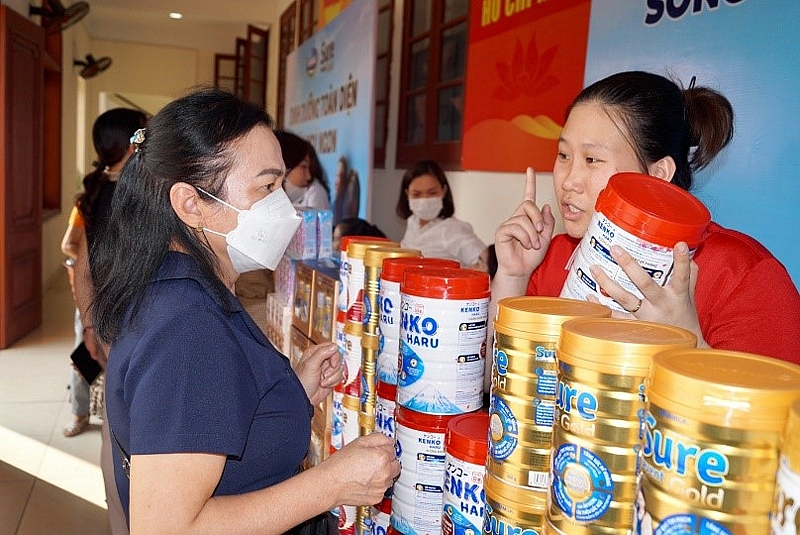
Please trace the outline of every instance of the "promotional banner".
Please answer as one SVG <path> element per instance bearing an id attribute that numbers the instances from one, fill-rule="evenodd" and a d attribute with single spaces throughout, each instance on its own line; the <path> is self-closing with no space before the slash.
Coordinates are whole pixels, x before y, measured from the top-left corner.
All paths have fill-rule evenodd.
<path id="1" fill-rule="evenodd" d="M 591 0 L 551 0 L 547 2 L 525 2 L 501 0 L 484 0 L 471 5 L 462 151 L 463 169 L 519 172 L 530 166 L 542 171 L 551 170 L 567 106 L 583 86 Z"/>
<path id="2" fill-rule="evenodd" d="M 734 140 L 709 168 L 697 174 L 693 193 L 705 203 L 718 223 L 748 233 L 766 245 L 787 268 L 797 285 L 800 281 L 800 253 L 793 230 L 796 225 L 796 204 L 800 189 L 793 158 L 800 145 L 800 108 L 794 106 L 800 93 L 800 38 L 796 28 L 800 21 L 800 3 L 796 0 L 592 0 L 549 0 L 545 2 L 509 0 L 483 0 L 473 2 L 470 24 L 462 156 L 463 169 L 521 172 L 529 165 L 542 172 L 551 172 L 567 106 L 583 87 L 612 73 L 628 70 L 644 70 L 664 75 L 687 87 L 694 75 L 697 85 L 717 89 L 731 101 L 735 115 Z"/>
<path id="3" fill-rule="evenodd" d="M 659 73 L 688 86 L 694 75 L 698 86 L 707 86 L 720 92 L 730 100 L 734 110 L 735 130 L 732 142 L 709 168 L 697 174 L 692 192 L 709 208 L 715 222 L 751 235 L 760 241 L 787 267 L 796 285 L 800 284 L 800 242 L 794 232 L 797 227 L 797 200 L 800 196 L 800 183 L 794 158 L 800 148 L 800 109 L 797 105 L 800 93 L 800 3 L 796 0 L 641 0 L 635 1 L 593 0 L 585 78 L 586 85 L 618 71 L 637 69 Z"/>
<path id="4" fill-rule="evenodd" d="M 377 2 L 373 0 L 354 0 L 330 23 L 315 33 L 287 57 L 286 75 L 285 128 L 309 140 L 314 147 L 326 173 L 331 192 L 331 206 L 334 213 L 334 224 L 347 217 L 366 217 L 368 192 L 372 167 L 375 60 L 376 56 Z"/>

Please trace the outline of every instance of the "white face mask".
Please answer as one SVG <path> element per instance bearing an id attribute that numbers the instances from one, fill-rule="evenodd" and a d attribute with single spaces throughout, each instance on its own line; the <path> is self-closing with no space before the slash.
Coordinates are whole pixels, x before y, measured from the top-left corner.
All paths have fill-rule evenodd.
<path id="1" fill-rule="evenodd" d="M 207 228 L 203 230 L 226 238 L 227 250 L 234 269 L 238 274 L 261 269 L 274 270 L 289 244 L 301 221 L 283 189 L 278 189 L 253 204 L 250 209 L 240 210 L 201 189 L 197 188 L 222 204 L 238 212 L 238 222 L 235 228 L 226 234 L 220 233 Z"/>
<path id="2" fill-rule="evenodd" d="M 283 182 L 283 187 L 290 201 L 294 205 L 301 203 L 308 189 L 307 187 L 300 187 L 295 185 L 288 179 Z"/>
<path id="3" fill-rule="evenodd" d="M 437 218 L 443 207 L 443 197 L 426 197 L 424 198 L 409 199 L 409 206 L 413 214 L 423 221 L 429 221 Z"/>

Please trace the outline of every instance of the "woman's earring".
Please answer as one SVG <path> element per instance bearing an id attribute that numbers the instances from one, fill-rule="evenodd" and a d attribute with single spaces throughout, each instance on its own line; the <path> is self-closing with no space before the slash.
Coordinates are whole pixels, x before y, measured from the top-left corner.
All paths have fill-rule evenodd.
<path id="1" fill-rule="evenodd" d="M 202 233 L 204 229 L 203 224 L 200 222 L 198 222 L 195 228 L 196 231 Z"/>

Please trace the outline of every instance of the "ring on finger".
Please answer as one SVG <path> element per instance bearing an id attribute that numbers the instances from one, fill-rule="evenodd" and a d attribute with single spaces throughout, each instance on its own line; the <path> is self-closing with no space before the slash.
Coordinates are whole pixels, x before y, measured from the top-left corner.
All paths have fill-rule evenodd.
<path id="1" fill-rule="evenodd" d="M 637 305 L 632 309 L 628 310 L 629 313 L 633 314 L 639 311 L 643 303 L 643 299 L 641 298 L 639 298 Z"/>

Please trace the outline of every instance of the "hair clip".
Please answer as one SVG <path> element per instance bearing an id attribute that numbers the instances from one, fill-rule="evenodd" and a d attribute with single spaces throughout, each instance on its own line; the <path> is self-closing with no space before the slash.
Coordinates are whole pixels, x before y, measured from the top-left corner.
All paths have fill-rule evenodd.
<path id="1" fill-rule="evenodd" d="M 696 76 L 692 76 L 692 77 L 689 84 L 688 90 L 691 90 L 695 88 L 696 80 Z"/>
<path id="2" fill-rule="evenodd" d="M 140 128 L 134 132 L 130 139 L 130 143 L 136 146 L 135 150 L 138 152 L 139 150 L 139 145 L 145 141 L 145 128 Z"/>

